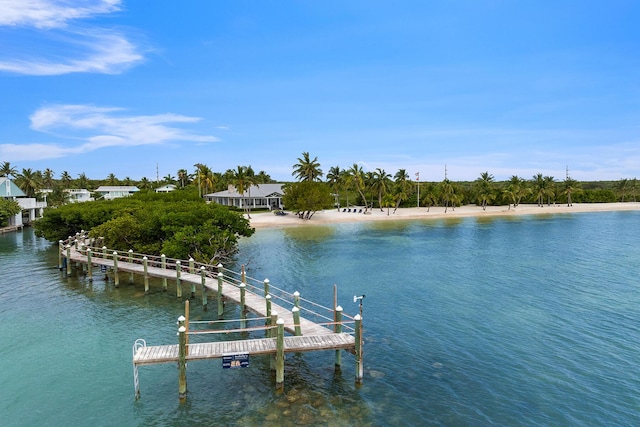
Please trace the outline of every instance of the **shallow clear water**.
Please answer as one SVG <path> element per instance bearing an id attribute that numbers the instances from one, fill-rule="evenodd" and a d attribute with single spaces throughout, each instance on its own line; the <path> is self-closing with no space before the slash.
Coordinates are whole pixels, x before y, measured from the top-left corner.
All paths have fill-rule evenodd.
<path id="1" fill-rule="evenodd" d="M 177 398 L 177 368 L 173 365 L 140 367 L 142 399 L 133 401 L 131 347 L 136 338 L 145 338 L 150 345 L 172 343 L 175 339 L 175 321 L 184 308 L 172 285 L 166 294 L 153 282 L 151 295 L 144 295 L 142 283 L 124 283 L 117 289 L 97 271 L 92 284 L 81 276 L 67 278 L 58 273 L 56 249 L 27 231 L 0 236 L 0 372 L 0 425 L 544 425 L 640 425 L 640 373 L 638 266 L 640 262 L 640 212 L 624 212 L 482 219 L 463 219 L 355 224 L 262 230 L 242 243 L 238 259 L 255 279 L 269 278 L 273 284 L 330 307 L 335 283 L 338 287 L 339 302 L 350 315 L 359 309 L 352 296 L 364 294 L 365 376 L 362 387 L 355 387 L 353 357 L 345 352 L 342 374 L 333 373 L 333 351 L 287 356 L 284 394 L 276 394 L 267 358 L 253 357 L 249 369 L 221 370 L 220 361 L 191 362 L 188 368 L 189 402 L 180 405 Z M 191 318 L 213 318 L 193 302 Z M 235 316 L 235 307 L 227 307 L 230 318 Z"/>

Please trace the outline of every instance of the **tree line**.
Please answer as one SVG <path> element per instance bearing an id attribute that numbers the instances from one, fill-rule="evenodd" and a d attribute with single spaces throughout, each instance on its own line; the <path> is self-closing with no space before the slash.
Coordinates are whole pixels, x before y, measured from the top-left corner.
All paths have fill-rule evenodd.
<path id="1" fill-rule="evenodd" d="M 453 181 L 446 177 L 442 182 L 427 182 L 412 180 L 406 169 L 400 169 L 392 175 L 380 167 L 367 172 L 357 162 L 346 168 L 336 166 L 330 167 L 325 176 L 317 157 L 311 158 L 309 152 L 304 152 L 294 165 L 292 174 L 298 181 L 286 183 L 285 204 L 289 209 L 301 212 L 308 217 L 316 210 L 332 206 L 363 206 L 366 212 L 375 206 L 379 209 L 418 206 L 442 206 L 446 209 L 466 204 L 476 203 L 484 209 L 490 205 L 503 205 L 516 206 L 520 203 L 535 203 L 539 205 L 555 203 L 590 203 L 636 201 L 640 189 L 636 178 L 624 178 L 617 181 L 577 181 L 568 176 L 561 180 L 539 173 L 528 179 L 515 175 L 504 181 L 498 181 L 487 171 L 481 173 L 475 181 Z M 197 188 L 199 196 L 227 189 L 232 184 L 241 195 L 253 185 L 275 182 L 266 171 L 255 172 L 251 166 L 242 166 L 222 172 L 215 172 L 205 164 L 195 164 L 192 173 L 184 168 L 178 169 L 175 175 L 169 174 L 155 181 L 144 178 L 136 181 L 128 177 L 119 180 L 113 173 L 101 180 L 89 179 L 84 172 L 74 179 L 64 170 L 57 179 L 53 170 L 35 171 L 26 168 L 20 172 L 8 162 L 0 164 L 0 176 L 14 177 L 17 185 L 30 197 L 42 197 L 42 189 L 51 189 L 46 201 L 52 206 L 63 205 L 68 199 L 68 194 L 63 190 L 73 188 L 85 188 L 91 191 L 102 185 L 136 185 L 140 190 L 151 189 L 168 184 L 173 184 L 180 188 Z M 301 193 L 296 186 L 301 182 L 325 183 L 326 189 L 311 184 Z M 318 194 L 328 191 L 330 196 Z"/>
<path id="2" fill-rule="evenodd" d="M 326 177 L 316 156 L 312 159 L 308 152 L 303 152 L 297 163 L 293 165 L 292 175 L 297 178 L 299 183 L 306 182 L 325 183 L 334 197 L 333 203 L 336 207 L 363 206 L 365 213 L 374 207 L 378 209 L 422 206 L 428 209 L 433 206 L 441 206 L 447 209 L 467 204 L 476 204 L 485 209 L 490 205 L 507 205 L 511 208 L 521 203 L 534 203 L 541 206 L 559 203 L 570 205 L 575 202 L 586 203 L 637 201 L 639 188 L 637 178 L 612 181 L 578 182 L 567 175 L 562 181 L 538 172 L 529 179 L 515 175 L 504 181 L 497 181 L 488 171 L 482 172 L 476 180 L 455 182 L 446 177 L 440 182 L 423 182 L 412 180 L 406 169 L 399 169 L 393 176 L 380 167 L 372 171 L 365 171 L 357 162 L 347 168 L 337 166 L 329 167 Z"/>

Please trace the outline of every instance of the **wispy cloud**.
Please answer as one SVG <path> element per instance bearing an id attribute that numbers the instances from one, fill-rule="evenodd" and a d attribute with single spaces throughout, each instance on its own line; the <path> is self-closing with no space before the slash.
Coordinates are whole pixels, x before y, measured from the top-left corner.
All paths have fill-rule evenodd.
<path id="1" fill-rule="evenodd" d="M 143 116 L 126 115 L 123 108 L 102 107 L 87 105 L 51 105 L 38 110 L 30 116 L 32 130 L 50 134 L 63 139 L 65 143 L 37 144 L 0 144 L 0 157 L 9 161 L 38 160 L 61 157 L 73 154 L 80 154 L 110 147 L 130 147 L 182 141 L 197 142 L 217 142 L 218 138 L 207 135 L 201 135 L 179 127 L 176 124 L 192 124 L 200 121 L 200 118 L 169 113 Z"/>
<path id="2" fill-rule="evenodd" d="M 100 15 L 113 13 L 120 10 L 120 0 L 79 0 L 75 1 L 49 0 L 0 0 L 0 29 L 10 48 L 3 49 L 0 53 L 0 71 L 26 75 L 56 75 L 79 72 L 93 72 L 111 74 L 119 73 L 144 59 L 140 49 L 120 31 L 88 24 L 85 20 Z"/>

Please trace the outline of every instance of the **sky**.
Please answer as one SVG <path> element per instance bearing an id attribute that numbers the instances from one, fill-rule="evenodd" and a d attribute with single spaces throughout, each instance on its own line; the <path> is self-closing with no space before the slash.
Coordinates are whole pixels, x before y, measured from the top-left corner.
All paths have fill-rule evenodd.
<path id="1" fill-rule="evenodd" d="M 563 181 L 567 174 L 580 182 L 640 177 L 640 2 L 633 0 L 467 0 L 355 0 L 155 1 L 111 0 L 0 0 L 0 163 L 8 161 L 20 171 L 52 169 L 58 179 L 64 170 L 76 178 L 83 173 L 91 179 L 124 178 L 159 180 L 184 168 L 192 173 L 199 162 L 218 172 L 249 165 L 257 172 L 263 170 L 279 181 L 291 181 L 293 168 L 304 151 L 317 158 L 325 175 L 334 165 L 346 170 L 356 163 L 368 172 L 380 168 L 392 175 L 402 168 L 419 181 L 475 180 L 486 170 L 499 181 L 515 175 L 528 179 L 539 172 Z"/>

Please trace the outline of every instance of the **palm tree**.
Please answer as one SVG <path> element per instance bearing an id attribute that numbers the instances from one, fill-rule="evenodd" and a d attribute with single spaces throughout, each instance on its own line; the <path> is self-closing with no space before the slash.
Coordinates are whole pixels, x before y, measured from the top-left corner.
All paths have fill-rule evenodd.
<path id="1" fill-rule="evenodd" d="M 546 183 L 544 178 L 541 173 L 537 173 L 537 174 L 533 176 L 533 182 L 532 180 L 533 188 L 533 192 L 536 198 L 538 206 L 543 207 L 544 205 L 544 197 L 546 194 L 546 187 L 545 189 Z"/>
<path id="2" fill-rule="evenodd" d="M 326 176 L 328 182 L 336 198 L 336 206 L 338 210 L 340 210 L 339 195 L 341 190 L 344 183 L 344 171 L 338 166 L 332 166 Z"/>
<path id="3" fill-rule="evenodd" d="M 143 177 L 139 182 L 139 185 L 140 189 L 148 189 L 152 188 L 152 184 L 151 182 L 147 177 Z"/>
<path id="4" fill-rule="evenodd" d="M 118 180 L 115 175 L 116 174 L 110 173 L 107 178 L 107 182 L 108 184 L 114 186 L 119 184 Z"/>
<path id="5" fill-rule="evenodd" d="M 409 180 L 409 175 L 405 169 L 399 169 L 394 176 L 394 192 L 395 204 L 394 213 L 396 212 L 402 201 L 408 198 L 412 188 L 412 184 Z"/>
<path id="6" fill-rule="evenodd" d="M 163 181 L 167 183 L 168 184 L 174 184 L 176 181 L 174 175 L 173 177 L 170 173 L 163 177 Z"/>
<path id="7" fill-rule="evenodd" d="M 455 192 L 455 188 L 452 182 L 446 177 L 440 184 L 441 191 L 443 200 L 445 207 L 445 213 L 446 213 L 450 203 L 454 205 L 457 200 Z M 455 206 L 452 206 L 453 210 Z"/>
<path id="8" fill-rule="evenodd" d="M 390 207 L 395 205 L 395 198 L 393 194 L 389 193 L 387 193 L 382 197 L 381 204 L 382 207 L 387 207 L 387 215 L 389 216 Z"/>
<path id="9" fill-rule="evenodd" d="M 435 205 L 437 200 L 436 192 L 433 184 L 428 184 L 425 188 L 423 185 L 423 196 L 421 201 L 423 206 L 427 206 L 427 212 L 430 212 L 430 207 Z"/>
<path id="10" fill-rule="evenodd" d="M 372 187 L 373 191 L 377 191 L 379 206 L 381 211 L 383 211 L 382 200 L 384 195 L 388 192 L 390 184 L 391 175 L 382 169 L 378 167 L 373 174 Z"/>
<path id="11" fill-rule="evenodd" d="M 10 162 L 3 162 L 2 166 L 0 168 L 0 177 L 6 177 L 8 178 L 15 177 L 19 174 L 18 173 L 16 168 L 11 166 Z"/>
<path id="12" fill-rule="evenodd" d="M 368 209 L 368 205 L 367 200 L 365 196 L 365 173 L 362 168 L 355 162 L 352 167 L 348 171 L 348 176 L 347 181 L 354 186 L 362 198 L 365 206 L 365 214 Z"/>
<path id="13" fill-rule="evenodd" d="M 545 185 L 545 191 L 547 198 L 549 207 L 551 204 L 551 198 L 554 197 L 554 205 L 555 203 L 555 184 L 554 177 L 552 176 L 546 176 L 544 177 Z"/>
<path id="14" fill-rule="evenodd" d="M 486 210 L 487 204 L 492 201 L 495 197 L 493 186 L 494 180 L 494 176 L 486 171 L 480 174 L 480 177 L 476 181 L 476 185 L 478 189 L 477 196 L 478 200 L 481 205 L 483 210 Z"/>
<path id="15" fill-rule="evenodd" d="M 258 174 L 255 175 L 255 183 L 258 184 L 265 184 L 273 182 L 269 174 L 268 175 L 265 171 L 261 170 Z"/>
<path id="16" fill-rule="evenodd" d="M 45 187 L 49 189 L 53 189 L 54 185 L 54 171 L 49 168 L 46 168 L 43 174 L 43 179 L 42 181 Z"/>
<path id="17" fill-rule="evenodd" d="M 250 190 L 251 185 L 254 183 L 255 175 L 251 166 L 237 166 L 237 168 L 234 172 L 233 180 L 233 184 L 236 189 L 243 197 L 243 208 L 247 214 L 250 219 L 250 205 L 247 204 L 244 195 L 247 190 L 251 191 Z"/>
<path id="18" fill-rule="evenodd" d="M 320 181 L 323 174 L 322 170 L 320 168 L 320 164 L 315 156 L 312 161 L 310 158 L 309 152 L 302 152 L 302 158 L 298 158 L 298 163 L 293 165 L 294 170 L 291 175 L 295 176 L 299 181 Z"/>
<path id="19" fill-rule="evenodd" d="M 516 175 L 512 175 L 508 183 L 507 189 L 503 192 L 510 198 L 511 198 L 514 206 L 514 208 L 519 205 L 522 198 L 526 195 L 531 193 L 531 189 L 526 186 L 526 181 Z"/>
<path id="20" fill-rule="evenodd" d="M 628 189 L 629 181 L 628 179 L 624 178 L 618 181 L 615 186 L 620 192 L 621 194 L 621 202 L 625 202 L 625 196 Z"/>
<path id="21" fill-rule="evenodd" d="M 35 197 L 37 192 L 41 189 L 42 182 L 38 177 L 38 173 L 34 172 L 29 168 L 25 169 L 23 167 L 22 173 L 18 174 L 16 181 L 16 183 L 26 196 L 31 198 Z"/>
<path id="22" fill-rule="evenodd" d="M 577 187 L 578 183 L 574 180 L 567 176 L 564 182 L 564 188 L 563 192 L 567 197 L 567 205 L 568 207 L 572 206 L 572 201 L 571 197 L 572 193 L 576 191 L 578 189 Z"/>
<path id="23" fill-rule="evenodd" d="M 85 173 L 84 172 L 80 174 L 79 173 L 78 182 L 78 187 L 82 189 L 84 189 L 88 188 L 89 184 L 88 178 L 87 177 Z"/>
<path id="24" fill-rule="evenodd" d="M 70 174 L 66 171 L 63 171 L 61 174 L 60 178 L 61 182 L 62 180 L 63 188 L 68 189 L 69 189 L 71 184 L 72 178 Z"/>
<path id="25" fill-rule="evenodd" d="M 189 175 L 187 170 L 185 169 L 180 169 L 177 171 L 177 175 L 179 182 L 180 180 L 181 188 L 184 188 L 185 184 L 188 183 L 188 177 Z"/>
<path id="26" fill-rule="evenodd" d="M 199 185 L 199 192 L 203 196 L 209 192 L 209 191 L 214 189 L 215 185 L 215 178 L 211 169 L 206 165 L 199 164 L 198 173 L 197 177 Z"/>

